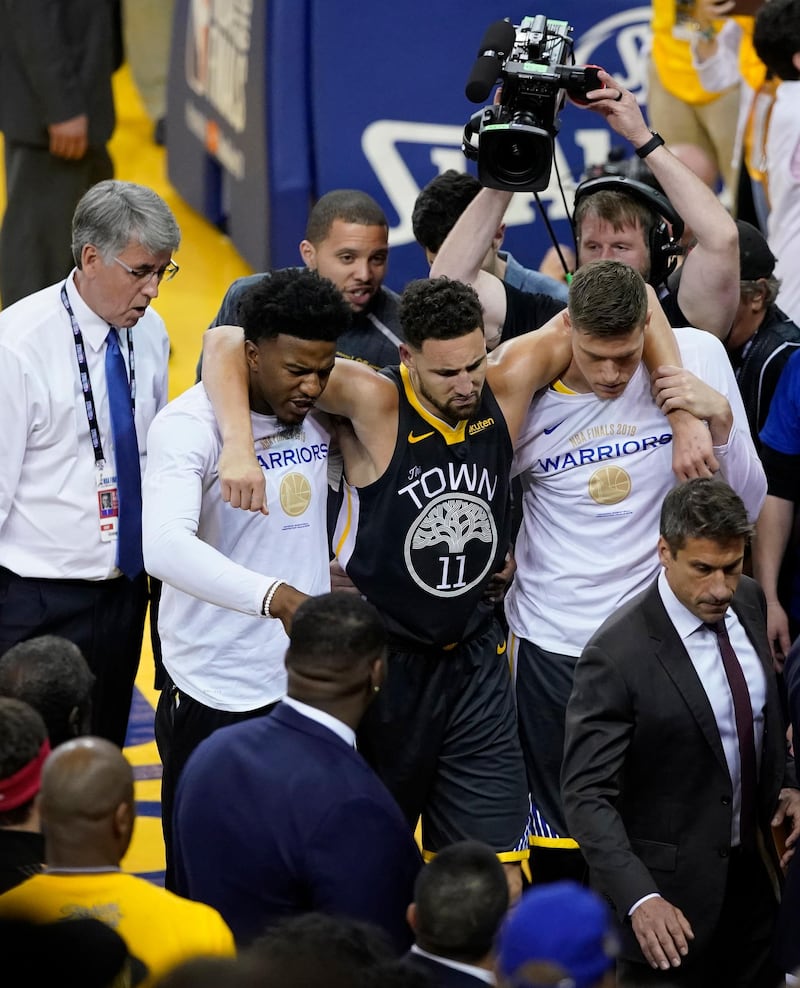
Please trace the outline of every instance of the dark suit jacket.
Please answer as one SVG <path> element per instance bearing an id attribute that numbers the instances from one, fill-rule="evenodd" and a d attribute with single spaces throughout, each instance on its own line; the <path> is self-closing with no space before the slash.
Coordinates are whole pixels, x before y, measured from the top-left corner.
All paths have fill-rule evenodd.
<path id="1" fill-rule="evenodd" d="M 400 952 L 413 940 L 404 915 L 413 897 L 413 885 L 421 860 L 413 835 L 392 797 L 359 753 L 331 731 L 283 704 L 270 714 L 217 730 L 193 752 L 179 780 L 174 813 L 177 892 L 218 908 L 240 944 L 246 943 L 284 916 L 310 911 L 340 914 L 374 923 L 387 931 Z"/>
<path id="2" fill-rule="evenodd" d="M 627 917 L 630 907 L 640 898 L 656 890 L 685 913 L 695 933 L 694 952 L 703 947 L 717 924 L 724 897 L 730 846 L 732 786 L 713 711 L 689 657 L 666 612 L 655 583 L 608 619 L 586 646 L 578 662 L 567 712 L 562 794 L 570 833 L 579 843 L 590 868 L 593 884 L 613 902 L 622 926 L 623 958 L 644 961 Z M 764 838 L 765 860 L 777 880 L 777 860 L 771 838 L 770 822 L 782 784 L 795 784 L 785 753 L 784 731 L 765 630 L 765 606 L 762 592 L 752 580 L 742 577 L 732 605 L 761 659 L 767 678 L 765 725 L 758 791 L 759 828 Z"/>
<path id="3" fill-rule="evenodd" d="M 403 958 L 403 963 L 427 974 L 439 988 L 486 988 L 487 982 L 467 972 L 460 971 L 421 955 L 409 951 Z"/>
<path id="4" fill-rule="evenodd" d="M 796 852 L 789 865 L 776 933 L 776 944 L 777 956 L 782 970 L 793 971 L 800 966 L 800 856 Z M 795 765 L 800 764 L 800 637 L 794 643 L 786 660 L 784 675 L 788 699 L 789 713 L 793 729 Z"/>
<path id="5" fill-rule="evenodd" d="M 114 5 L 111 0 L 0 0 L 0 128 L 9 142 L 48 147 L 47 125 L 85 114 L 89 117 L 89 144 L 94 147 L 103 147 L 111 136 L 115 122 L 111 77 L 115 67 L 115 40 Z"/>

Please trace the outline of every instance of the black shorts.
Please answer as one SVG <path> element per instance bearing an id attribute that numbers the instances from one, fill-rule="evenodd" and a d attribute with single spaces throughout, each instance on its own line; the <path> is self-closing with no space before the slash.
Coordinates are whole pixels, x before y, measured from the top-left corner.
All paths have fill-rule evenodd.
<path id="1" fill-rule="evenodd" d="M 566 706 L 570 696 L 577 657 L 545 651 L 530 641 L 511 636 L 510 645 L 511 657 L 515 672 L 516 698 L 520 735 L 532 805 L 530 832 L 532 845 L 553 848 L 577 849 L 575 841 L 569 838 L 563 811 L 560 790 L 560 777 L 564 745 Z"/>
<path id="2" fill-rule="evenodd" d="M 391 791 L 413 828 L 421 814 L 423 850 L 431 855 L 452 842 L 468 838 L 483 841 L 497 851 L 502 860 L 520 860 L 527 857 L 527 820 L 529 807 L 523 759 L 518 739 L 514 701 L 502 630 L 495 620 L 481 634 L 453 648 L 420 652 L 390 651 L 387 681 L 363 720 L 358 736 L 358 747 Z"/>

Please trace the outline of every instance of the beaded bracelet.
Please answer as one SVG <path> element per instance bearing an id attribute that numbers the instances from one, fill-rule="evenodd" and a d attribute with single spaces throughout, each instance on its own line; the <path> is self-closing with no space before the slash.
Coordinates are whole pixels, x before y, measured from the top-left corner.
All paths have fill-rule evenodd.
<path id="1" fill-rule="evenodd" d="M 262 615 L 266 617 L 273 617 L 270 611 L 271 603 L 278 588 L 286 582 L 284 579 L 278 579 L 273 582 L 266 593 L 263 600 L 262 607 Z"/>

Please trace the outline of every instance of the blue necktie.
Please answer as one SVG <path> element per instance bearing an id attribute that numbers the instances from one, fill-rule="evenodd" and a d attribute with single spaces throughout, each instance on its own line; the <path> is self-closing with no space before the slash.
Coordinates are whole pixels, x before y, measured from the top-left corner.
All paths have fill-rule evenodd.
<path id="1" fill-rule="evenodd" d="M 124 359 L 120 348 L 117 328 L 111 327 L 106 340 L 105 370 L 115 454 L 119 508 L 117 566 L 132 581 L 144 568 L 142 552 L 142 506 L 139 452 L 131 401 L 131 394 Z"/>

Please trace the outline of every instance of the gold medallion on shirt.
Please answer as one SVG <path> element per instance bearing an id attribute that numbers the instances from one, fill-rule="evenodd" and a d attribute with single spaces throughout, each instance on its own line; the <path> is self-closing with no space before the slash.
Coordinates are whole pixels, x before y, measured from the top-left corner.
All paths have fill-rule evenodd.
<path id="1" fill-rule="evenodd" d="M 602 505 L 614 505 L 626 499 L 631 492 L 632 486 L 630 475 L 621 467 L 614 465 L 608 465 L 595 470 L 589 478 L 588 487 L 588 493 L 595 502 Z"/>
<path id="2" fill-rule="evenodd" d="M 281 481 L 279 494 L 281 506 L 284 512 L 291 517 L 296 517 L 302 515 L 310 505 L 312 493 L 311 485 L 305 476 L 296 472 L 285 474 Z"/>

